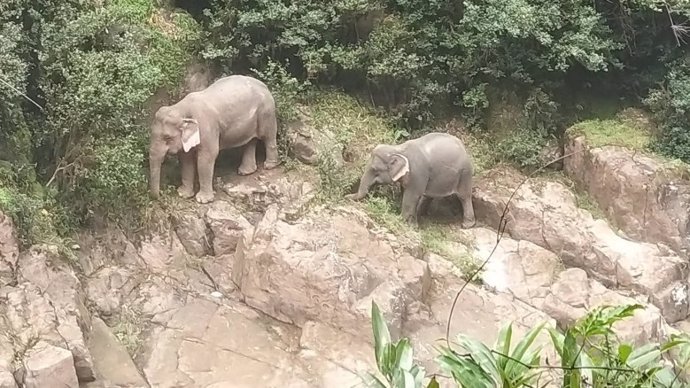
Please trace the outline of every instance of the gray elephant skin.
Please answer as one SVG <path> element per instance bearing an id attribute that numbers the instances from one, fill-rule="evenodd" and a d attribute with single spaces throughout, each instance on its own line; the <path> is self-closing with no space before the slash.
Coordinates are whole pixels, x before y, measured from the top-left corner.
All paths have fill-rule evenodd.
<path id="1" fill-rule="evenodd" d="M 198 203 L 207 203 L 213 201 L 214 195 L 212 184 L 215 162 L 220 150 L 244 146 L 242 160 L 238 171 L 239 175 L 248 175 L 257 171 L 256 154 L 256 144 L 259 139 L 264 142 L 266 150 L 265 170 L 279 166 L 277 143 L 277 121 L 275 101 L 270 91 L 264 83 L 252 77 L 239 75 L 233 75 L 220 78 L 203 90 L 190 93 L 173 105 L 161 107 L 156 113 L 151 127 L 149 156 L 150 170 L 150 192 L 154 198 L 158 198 L 160 187 L 160 171 L 163 160 L 167 154 L 178 155 L 181 167 L 181 185 L 178 189 L 178 194 L 184 198 L 191 198 L 195 194 L 194 183 L 198 172 L 199 190 L 195 198 Z"/>
<path id="2" fill-rule="evenodd" d="M 461 140 L 449 134 L 434 132 L 405 142 L 399 145 L 379 144 L 372 150 L 370 159 L 361 178 L 358 193 L 346 195 L 349 199 L 360 200 L 366 196 L 373 185 L 400 183 L 403 191 L 402 208 L 402 215 L 406 222 L 416 225 L 418 221 L 417 217 L 419 213 L 426 213 L 430 200 L 455 195 L 460 200 L 463 210 L 463 228 L 471 228 L 476 224 L 472 202 L 473 163 Z"/>

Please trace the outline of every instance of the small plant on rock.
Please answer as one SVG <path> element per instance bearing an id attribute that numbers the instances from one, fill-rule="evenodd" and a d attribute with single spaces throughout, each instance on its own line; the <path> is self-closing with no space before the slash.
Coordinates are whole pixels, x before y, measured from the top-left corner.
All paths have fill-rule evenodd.
<path id="1" fill-rule="evenodd" d="M 510 350 L 513 331 L 512 332 L 512 323 L 504 327 L 500 332 L 493 349 L 489 349 L 486 345 L 463 334 L 457 335 L 458 343 L 466 352 L 461 354 L 449 347 L 441 347 L 438 360 L 444 370 L 450 373 L 454 380 L 462 387 L 471 387 L 484 388 L 503 387 L 507 388 L 539 386 L 539 379 L 544 371 L 538 369 L 540 358 L 541 347 L 531 347 L 545 323 L 543 323 L 533 328 L 520 340 L 512 351 Z"/>
<path id="2" fill-rule="evenodd" d="M 379 372 L 385 377 L 387 384 L 372 374 L 370 374 L 372 386 L 379 388 L 423 388 L 421 387 L 434 388 L 439 386 L 434 377 L 428 385 L 423 385 L 423 381 L 425 377 L 425 372 L 424 368 L 414 363 L 412 347 L 408 338 L 402 338 L 395 342 L 392 342 L 388 328 L 382 315 L 376 303 L 372 301 L 372 322 L 375 345 L 375 356 Z"/>

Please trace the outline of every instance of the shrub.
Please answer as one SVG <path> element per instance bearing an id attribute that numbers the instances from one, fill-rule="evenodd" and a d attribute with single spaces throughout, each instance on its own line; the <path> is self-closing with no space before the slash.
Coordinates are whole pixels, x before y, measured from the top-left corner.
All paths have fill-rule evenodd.
<path id="1" fill-rule="evenodd" d="M 656 119 L 660 124 L 660 132 L 652 146 L 653 149 L 667 156 L 690 163 L 690 123 L 690 86 L 690 57 L 672 62 L 668 67 L 665 83 L 661 88 L 652 91 L 645 101 L 655 115 Z"/>
<path id="2" fill-rule="evenodd" d="M 178 86 L 188 59 L 193 55 L 198 36 L 198 26 L 192 18 L 178 12 L 167 13 L 156 7 L 154 0 L 115 0 L 103 6 L 77 0 L 64 2 L 51 0 L 39 3 L 16 1 L 2 4 L 10 20 L 34 26 L 24 31 L 26 36 L 12 43 L 20 62 L 32 72 L 25 71 L 3 55 L 3 49 L 8 43 L 0 33 L 0 69 L 14 67 L 19 91 L 26 85 L 27 93 L 42 104 L 41 110 L 28 103 L 0 116 L 4 129 L 6 120 L 18 123 L 15 132 L 0 131 L 0 139 L 30 139 L 20 153 L 26 164 L 36 163 L 40 180 L 58 188 L 56 196 L 73 214 L 75 220 L 84 220 L 91 212 L 111 214 L 136 213 L 142 202 L 143 165 L 145 152 L 142 146 L 146 132 L 147 106 L 153 93 L 164 86 L 173 92 Z M 2 25 L 3 30 L 15 28 L 11 23 Z M 37 56 L 21 55 L 27 52 L 38 52 Z M 21 124 L 26 116 L 26 126 Z"/>

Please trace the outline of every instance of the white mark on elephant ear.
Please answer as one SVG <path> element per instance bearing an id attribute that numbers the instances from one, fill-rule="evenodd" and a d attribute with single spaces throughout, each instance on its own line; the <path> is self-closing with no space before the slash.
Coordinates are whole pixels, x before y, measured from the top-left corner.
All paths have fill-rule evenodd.
<path id="1" fill-rule="evenodd" d="M 200 142 L 200 137 L 198 127 L 187 141 L 183 141 L 183 148 L 185 152 L 187 152 L 192 148 L 199 144 Z"/>
<path id="2" fill-rule="evenodd" d="M 198 122 L 193 119 L 183 119 L 184 123 L 182 128 L 182 144 L 184 152 L 188 152 L 192 148 L 196 146 L 200 143 L 200 138 Z M 189 132 L 192 132 L 190 136 Z"/>
<path id="3" fill-rule="evenodd" d="M 394 154 L 393 157 L 397 157 L 401 158 L 404 164 L 400 169 L 392 178 L 393 181 L 396 182 L 410 171 L 409 168 L 409 161 L 404 155 L 400 154 Z"/>

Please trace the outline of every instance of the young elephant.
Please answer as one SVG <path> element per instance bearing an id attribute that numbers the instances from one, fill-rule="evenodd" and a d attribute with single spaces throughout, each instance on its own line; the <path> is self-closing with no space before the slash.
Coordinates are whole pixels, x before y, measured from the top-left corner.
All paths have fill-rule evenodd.
<path id="1" fill-rule="evenodd" d="M 181 166 L 182 185 L 178 189 L 178 194 L 184 198 L 191 198 L 194 194 L 195 178 L 198 172 L 200 190 L 196 195 L 196 201 L 200 203 L 212 202 L 214 195 L 212 184 L 215 161 L 220 150 L 228 148 L 245 146 L 242 160 L 238 173 L 242 175 L 252 174 L 257 170 L 256 159 L 256 139 L 263 139 L 266 149 L 265 169 L 271 169 L 279 165 L 277 146 L 277 122 L 275 101 L 267 86 L 262 82 L 252 77 L 237 75 L 233 75 L 218 79 L 204 90 L 190 93 L 174 105 L 161 107 L 156 113 L 151 130 L 149 155 L 150 169 L 150 192 L 155 197 L 159 197 L 160 173 L 161 165 L 166 154 L 178 154 Z"/>
<path id="2" fill-rule="evenodd" d="M 463 209 L 463 228 L 470 228 L 475 225 L 475 219 L 472 202 L 472 183 L 473 169 L 472 162 L 461 140 L 454 136 L 444 133 L 430 133 L 416 139 L 410 140 L 398 145 L 379 144 L 372 151 L 371 158 L 361 179 L 357 194 L 346 195 L 350 199 L 359 200 L 365 197 L 372 186 L 378 184 L 392 184 L 399 181 L 403 189 L 402 216 L 408 222 L 416 225 L 418 212 L 424 212 L 431 198 L 441 198 L 454 194 L 460 199 Z"/>

